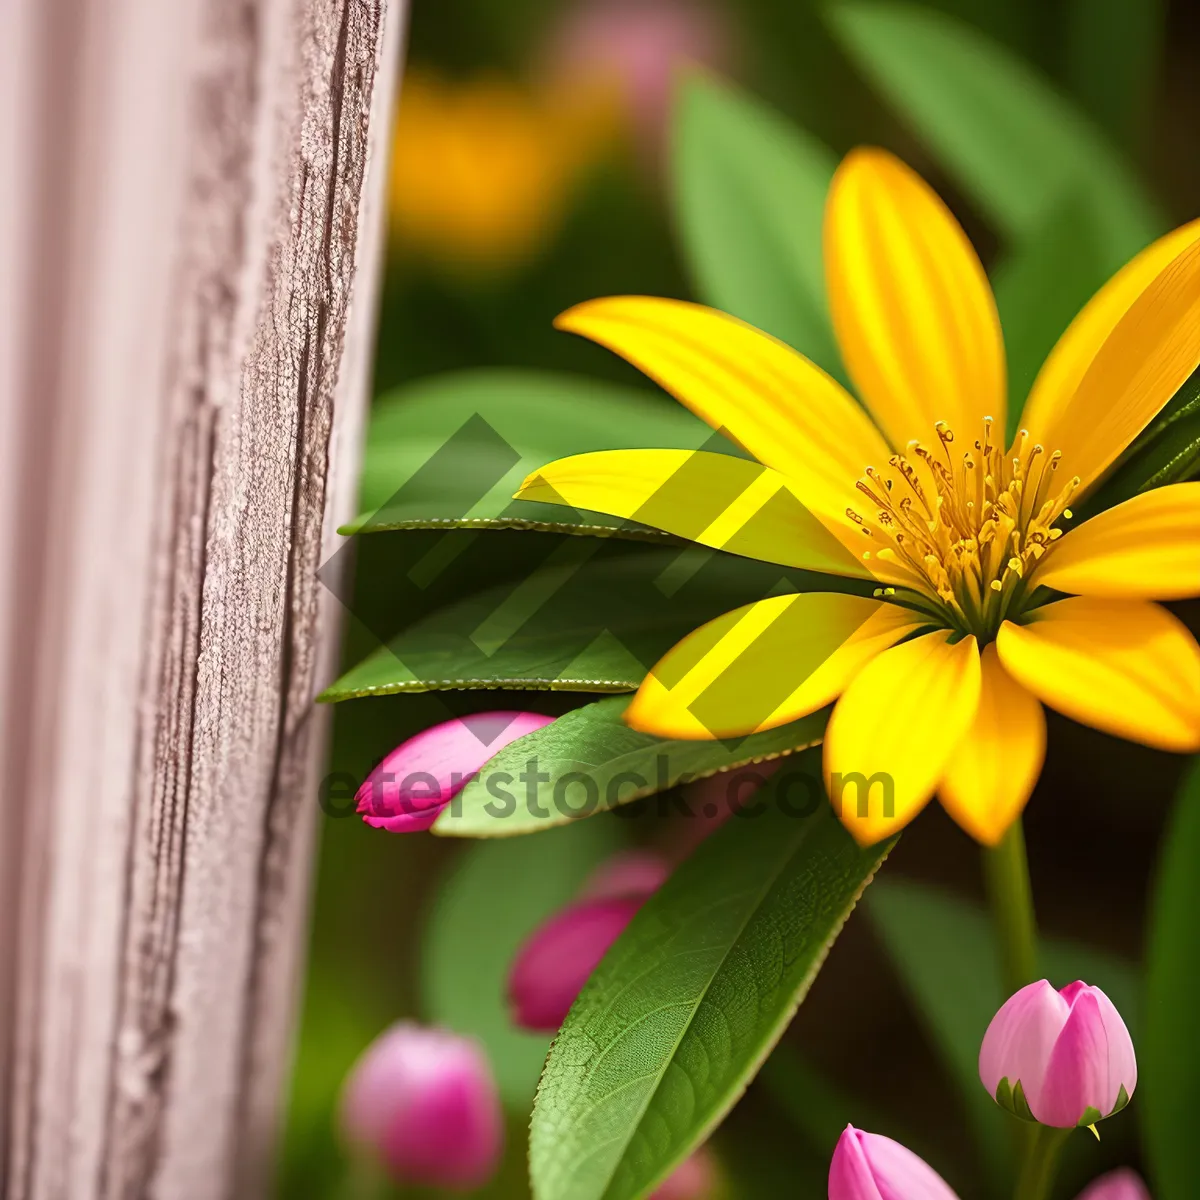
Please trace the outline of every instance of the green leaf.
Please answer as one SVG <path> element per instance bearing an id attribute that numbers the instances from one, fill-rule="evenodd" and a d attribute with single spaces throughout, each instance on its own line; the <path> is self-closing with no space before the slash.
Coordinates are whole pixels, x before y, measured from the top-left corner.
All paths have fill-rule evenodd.
<path id="1" fill-rule="evenodd" d="M 620 828 L 614 821 L 596 821 L 555 832 L 547 838 L 475 843 L 464 847 L 439 890 L 423 932 L 420 976 L 423 1014 L 431 1021 L 479 1039 L 486 1048 L 505 1103 L 527 1114 L 550 1040 L 514 1027 L 505 1000 L 507 975 L 520 944 L 544 920 L 570 902 L 591 870 L 620 845 Z"/>
<path id="2" fill-rule="evenodd" d="M 451 689 L 501 689 L 618 692 L 635 690 L 656 658 L 644 662 L 635 652 L 650 643 L 664 650 L 708 617 L 707 597 L 723 612 L 727 603 L 719 587 L 687 606 L 672 605 L 664 594 L 650 589 L 681 552 L 657 552 L 617 563 L 577 560 L 603 543 L 573 539 L 550 555 L 555 561 L 520 581 L 491 587 L 437 611 L 410 626 L 344 674 L 318 697 L 318 702 L 337 702 L 361 697 Z M 743 590 L 733 572 L 726 572 L 724 581 L 732 591 L 726 607 L 735 607 Z"/>
<path id="3" fill-rule="evenodd" d="M 814 587 L 865 592 L 871 587 L 694 547 L 633 553 L 605 542 L 571 538 L 551 554 L 546 565 L 522 580 L 485 589 L 416 622 L 338 679 L 318 699 L 324 703 L 391 693 L 470 688 L 502 688 L 607 692 L 635 690 L 654 663 L 682 637 L 714 618 L 769 595 Z"/>
<path id="4" fill-rule="evenodd" d="M 1159 415 L 1119 460 L 1106 481 L 1083 505 L 1078 519 L 1082 520 L 1145 491 L 1192 478 L 1200 469 L 1200 369 L 1193 373 Z"/>
<path id="5" fill-rule="evenodd" d="M 830 946 L 891 844 L 860 850 L 825 805 L 807 819 L 789 818 L 772 798 L 776 785 L 768 785 L 766 811 L 756 820 L 730 820 L 700 847 L 644 906 L 592 976 L 569 1013 L 547 1060 L 531 1122 L 530 1163 L 534 1194 L 539 1200 L 629 1200 L 647 1195 L 710 1132 L 734 1104 L 803 1000 Z"/>
<path id="6" fill-rule="evenodd" d="M 834 153 L 765 106 L 730 87 L 703 76 L 693 76 L 683 86 L 675 115 L 672 165 L 675 206 L 683 247 L 699 292 L 708 304 L 739 317 L 789 344 L 832 373 L 841 369 L 827 311 L 822 258 L 822 224 L 825 199 L 836 163 Z"/>
<path id="7" fill-rule="evenodd" d="M 998 965 L 998 950 L 989 917 L 980 906 L 910 881 L 892 878 L 872 890 L 866 909 L 941 1061 L 960 1090 L 966 1114 L 984 1160 L 986 1175 L 1001 1191 L 1011 1171 L 1011 1147 L 1005 1117 L 979 1081 L 978 1050 L 988 1025 L 1005 998 Z M 1058 987 L 1078 978 L 1103 988 L 1133 1030 L 1137 1026 L 1137 983 L 1132 967 L 1102 952 L 1064 939 L 1042 939 L 1040 964 L 1047 977 Z"/>
<path id="8" fill-rule="evenodd" d="M 1092 208 L 1108 275 L 1164 230 L 1164 223 L 1123 162 L 1091 124 L 1028 65 L 975 30 L 940 13 L 909 4 L 847 0 L 829 9 L 834 28 L 853 58 L 974 203 L 1008 237 L 1036 236 L 1065 195 L 1085 196 Z"/>
<path id="9" fill-rule="evenodd" d="M 503 837 L 536 832 L 621 806 L 691 780 L 765 760 L 774 759 L 814 745 L 821 740 L 828 714 L 827 709 L 792 723 L 732 742 L 659 739 L 627 727 L 620 718 L 629 701 L 624 697 L 610 697 L 569 712 L 547 726 L 511 743 L 491 759 L 432 826 L 435 834 L 457 837 Z M 788 772 L 794 791 L 788 798 L 794 809 L 814 810 L 823 794 L 819 769 L 814 773 Z M 731 776 L 731 787 L 737 788 L 737 776 Z M 687 811 L 671 805 L 669 811 Z"/>
<path id="10" fill-rule="evenodd" d="M 361 515 L 340 531 L 346 533 L 444 527 L 560 529 L 569 532 L 626 532 L 628 523 L 594 514 L 577 514 L 561 507 L 513 501 L 511 497 L 528 473 L 556 458 L 593 450 L 664 446 L 733 450 L 732 445 L 677 403 L 654 393 L 567 375 L 511 370 L 481 370 L 443 375 L 413 383 L 381 399 L 373 412 L 364 461 L 360 497 Z M 662 534 L 647 530 L 640 535 L 661 540 Z"/>
<path id="11" fill-rule="evenodd" d="M 1105 256 L 1089 205 L 1081 198 L 1073 195 L 1054 207 L 1042 226 L 1001 259 L 993 271 L 992 280 L 1003 330 L 1008 366 L 1009 396 L 1009 440 L 1015 435 L 1026 398 L 1045 359 L 1076 314 L 1106 280 Z"/>
<path id="12" fill-rule="evenodd" d="M 379 648 L 316 697 L 319 703 L 332 703 L 373 696 L 441 690 L 510 689 L 610 693 L 635 691 L 647 671 L 616 637 L 601 632 L 579 653 L 569 654 L 576 644 L 569 631 L 537 630 L 506 643 L 500 652 L 489 656 L 456 628 L 446 631 L 443 627 L 448 620 L 483 623 L 491 612 L 477 597 L 467 602 L 416 624 L 399 641 Z M 416 653 L 412 658 L 404 649 L 412 637 Z M 417 643 L 423 629 L 430 632 L 430 642 Z M 444 661 L 444 670 L 437 670 L 436 661 Z"/>
<path id="13" fill-rule="evenodd" d="M 1200 1065 L 1200 1030 L 1196 1018 L 1196 997 L 1200 992 L 1200 942 L 1195 929 L 1200 906 L 1200 874 L 1195 867 L 1200 856 L 1200 760 L 1193 760 L 1177 799 L 1175 810 L 1165 831 L 1150 917 L 1146 993 L 1146 1030 L 1138 1051 L 1141 1074 L 1138 1102 L 1144 1138 L 1156 1196 L 1163 1200 L 1185 1200 L 1195 1195 L 1196 1165 L 1194 1120 Z"/>

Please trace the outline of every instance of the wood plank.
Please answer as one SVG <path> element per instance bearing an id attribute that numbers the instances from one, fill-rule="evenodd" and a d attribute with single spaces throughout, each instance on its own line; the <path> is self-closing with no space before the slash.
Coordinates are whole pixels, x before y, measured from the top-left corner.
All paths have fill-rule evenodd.
<path id="1" fill-rule="evenodd" d="M 323 728 L 310 700 L 332 671 L 339 606 L 315 579 L 351 503 L 373 340 L 387 145 L 404 12 L 392 0 L 18 0 L 6 6 L 0 49 L 6 114 L 0 132 L 0 250 L 13 268 L 0 283 L 0 315 L 14 318 L 0 339 L 0 483 L 15 519 L 0 532 L 0 770 L 6 786 L 0 801 L 0 1014 L 5 1194 L 14 1198 L 161 1197 L 175 1199 L 265 1195 L 301 960 Z"/>

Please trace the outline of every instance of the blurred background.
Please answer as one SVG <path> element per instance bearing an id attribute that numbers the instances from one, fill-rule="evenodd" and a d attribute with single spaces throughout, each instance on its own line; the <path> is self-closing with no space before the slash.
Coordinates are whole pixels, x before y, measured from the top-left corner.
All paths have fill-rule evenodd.
<path id="1" fill-rule="evenodd" d="M 955 209 L 991 269 L 1011 247 L 995 213 L 932 149 L 882 76 L 833 32 L 826 8 L 806 0 L 413 0 L 405 82 L 395 124 L 390 251 L 379 325 L 375 394 L 386 399 L 428 377 L 479 367 L 565 372 L 642 388 L 649 403 L 669 403 L 614 356 L 551 329 L 554 315 L 582 299 L 618 292 L 697 298 L 697 282 L 680 245 L 670 138 L 672 90 L 680 71 L 699 68 L 753 96 L 838 155 L 859 143 L 886 145 L 923 173 Z M 484 1195 L 527 1197 L 523 1157 L 529 1109 L 546 1040 L 508 1030 L 500 991 L 514 936 L 566 901 L 596 859 L 621 840 L 655 840 L 655 823 L 595 818 L 585 838 L 574 828 L 494 846 L 385 834 L 362 826 L 343 785 L 325 788 L 312 942 L 279 1189 L 282 1197 L 351 1197 L 353 1185 L 334 1125 L 337 1096 L 348 1067 L 379 1030 L 403 1015 L 450 1024 L 486 1039 L 510 1114 L 505 1169 Z M 903 880 L 949 889 L 969 901 L 981 899 L 977 848 L 932 805 L 900 843 L 885 872 L 896 893 L 851 921 L 771 1066 L 754 1085 L 713 1143 L 729 1195 L 820 1195 L 833 1139 L 844 1122 L 902 1135 L 939 1165 L 964 1198 L 987 1195 L 964 1123 L 972 1121 L 952 1078 L 953 1049 L 913 999 L 955 968 L 938 960 L 939 933 Z M 1082 138 L 1101 137 L 1146 189 L 1168 228 L 1200 213 L 1200 5 L 1162 0 L 927 0 L 1021 61 L 1078 109 Z M 1049 760 L 1026 821 L 1040 919 L 1045 933 L 1088 943 L 1115 993 L 1137 972 L 1149 884 L 1165 815 L 1183 765 L 1178 759 L 1108 739 L 1051 715 Z M 587 698 L 559 693 L 439 694 L 374 698 L 337 706 L 330 773 L 360 781 L 379 757 L 413 732 L 454 713 L 500 707 L 557 713 Z M 436 544 L 440 533 L 402 532 L 358 541 L 354 617 L 347 626 L 346 664 L 357 662 L 381 634 L 473 586 L 460 572 L 401 602 L 392 581 Z M 492 579 L 515 575 L 539 557 L 537 533 L 487 533 Z M 1092 1165 L 1137 1161 L 1136 1121 L 1127 1114 L 1108 1122 Z M 904 973 L 883 943 L 889 920 L 891 946 L 918 929 Z M 1047 321 L 1061 330 L 1081 298 L 1065 295 Z M 1195 630 L 1197 613 L 1177 607 Z"/>

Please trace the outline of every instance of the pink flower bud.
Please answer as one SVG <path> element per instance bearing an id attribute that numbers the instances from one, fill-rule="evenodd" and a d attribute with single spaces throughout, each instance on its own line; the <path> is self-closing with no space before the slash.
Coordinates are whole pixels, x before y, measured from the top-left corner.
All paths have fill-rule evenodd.
<path id="1" fill-rule="evenodd" d="M 577 995 L 593 971 L 643 903 L 644 897 L 611 897 L 577 902 L 542 924 L 521 947 L 511 969 L 508 982 L 508 997 L 515 1024 L 532 1031 L 555 1031 L 560 1027 Z"/>
<path id="2" fill-rule="evenodd" d="M 1002 1006 L 989 1026 L 982 1044 L 979 1065 L 981 1079 L 988 1092 L 1004 1107 L 1019 1116 L 1059 1128 L 1091 1124 L 1124 1108 L 1137 1083 L 1136 1059 L 1128 1030 L 1113 1004 L 1101 990 L 1076 981 L 1058 992 L 1044 979 L 1021 989 Z"/>
<path id="3" fill-rule="evenodd" d="M 711 1150 L 706 1146 L 701 1146 L 674 1171 L 651 1195 L 650 1200 L 707 1200 L 717 1193 L 718 1171 Z"/>
<path id="4" fill-rule="evenodd" d="M 592 900 L 619 897 L 648 897 L 664 883 L 669 873 L 669 868 L 662 857 L 650 851 L 630 850 L 612 856 L 598 867 L 585 883 L 580 898 Z"/>
<path id="5" fill-rule="evenodd" d="M 489 759 L 515 740 L 552 722 L 554 718 L 537 713 L 496 711 L 476 714 L 434 725 L 397 746 L 370 774 L 356 793 L 356 808 L 367 825 L 393 832 L 413 832 L 428 829 L 442 811 Z"/>
<path id="6" fill-rule="evenodd" d="M 1151 1200 L 1150 1194 L 1145 1184 L 1137 1173 L 1127 1168 L 1121 1168 L 1105 1175 L 1092 1182 L 1079 1196 L 1076 1200 Z"/>
<path id="7" fill-rule="evenodd" d="M 698 0 L 580 0 L 567 14 L 551 43 L 552 75 L 580 86 L 590 78 L 609 79 L 615 84 L 633 130 L 645 154 L 653 160 L 660 151 L 667 124 L 674 82 L 681 70 L 693 65 L 724 66 L 728 59 L 729 32 L 710 6 Z"/>
<path id="8" fill-rule="evenodd" d="M 860 1131 L 848 1125 L 836 1147 L 830 1167 L 828 1195 L 830 1200 L 957 1200 L 956 1195 L 940 1176 L 919 1157 L 902 1145 L 888 1138 Z"/>
<path id="9" fill-rule="evenodd" d="M 628 851 L 612 856 L 593 873 L 582 890 L 580 899 L 541 925 L 521 946 L 510 971 L 507 991 L 514 1021 L 524 1028 L 540 1032 L 557 1030 L 589 976 L 647 898 L 663 884 L 670 870 L 661 858 L 648 851 Z"/>
<path id="10" fill-rule="evenodd" d="M 475 1042 L 444 1031 L 400 1021 L 381 1034 L 361 1056 L 346 1079 L 340 1107 L 340 1125 L 349 1144 L 378 1159 L 398 1182 L 470 1191 L 485 1184 L 497 1168 L 503 1143 L 502 1112 L 489 1064 Z"/>

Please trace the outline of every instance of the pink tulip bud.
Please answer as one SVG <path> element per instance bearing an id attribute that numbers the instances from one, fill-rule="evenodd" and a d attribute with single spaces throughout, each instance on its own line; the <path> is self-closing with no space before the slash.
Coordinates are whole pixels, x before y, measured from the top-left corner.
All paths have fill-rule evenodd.
<path id="1" fill-rule="evenodd" d="M 592 875 L 581 893 L 581 898 L 541 925 L 521 946 L 509 974 L 508 995 L 514 1021 L 523 1028 L 541 1032 L 558 1030 L 583 985 L 644 902 L 663 883 L 669 870 L 662 860 L 648 852 L 632 851 L 613 856 Z"/>
<path id="2" fill-rule="evenodd" d="M 836 1147 L 830 1167 L 828 1192 L 829 1200 L 957 1200 L 956 1195 L 940 1176 L 920 1158 L 901 1144 L 883 1136 L 862 1132 L 848 1125 Z"/>
<path id="3" fill-rule="evenodd" d="M 499 1163 L 503 1139 L 501 1106 L 487 1059 L 475 1042 L 444 1031 L 400 1021 L 381 1034 L 361 1056 L 346 1079 L 340 1107 L 340 1124 L 348 1143 L 378 1160 L 398 1182 L 470 1191 L 487 1183 Z"/>
<path id="4" fill-rule="evenodd" d="M 537 713 L 497 711 L 477 714 L 437 724 L 410 738 L 386 756 L 361 785 L 356 796 L 356 806 L 366 825 L 401 834 L 428 829 L 455 795 L 459 793 L 486 762 L 513 741 L 552 722 L 554 718 Z"/>
<path id="5" fill-rule="evenodd" d="M 706 1146 L 701 1146 L 674 1171 L 651 1195 L 650 1200 L 708 1200 L 718 1192 L 718 1171 L 711 1150 Z"/>
<path id="6" fill-rule="evenodd" d="M 1150 1194 L 1144 1182 L 1137 1173 L 1126 1167 L 1108 1173 L 1092 1182 L 1079 1196 L 1076 1200 L 1151 1200 Z"/>
<path id="7" fill-rule="evenodd" d="M 577 995 L 593 971 L 644 902 L 639 896 L 578 901 L 539 927 L 520 949 L 511 969 L 508 984 L 508 996 L 515 1024 L 532 1031 L 554 1031 L 560 1027 Z"/>
<path id="8" fill-rule="evenodd" d="M 1044 979 L 1019 990 L 998 1010 L 983 1039 L 979 1064 L 981 1080 L 988 1091 L 1002 1106 L 1019 1116 L 1059 1128 L 1090 1125 L 1124 1107 L 1137 1086 L 1136 1056 L 1127 1028 L 1111 1001 L 1100 989 L 1076 981 L 1058 992 Z"/>

